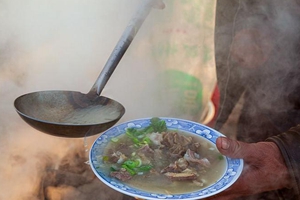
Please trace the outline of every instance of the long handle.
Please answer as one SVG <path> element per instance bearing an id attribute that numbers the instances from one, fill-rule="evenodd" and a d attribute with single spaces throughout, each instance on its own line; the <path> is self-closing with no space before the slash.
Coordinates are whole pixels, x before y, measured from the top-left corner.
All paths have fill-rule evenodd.
<path id="1" fill-rule="evenodd" d="M 143 1 L 139 8 L 129 23 L 126 28 L 114 49 L 105 65 L 93 86 L 89 92 L 88 95 L 93 95 L 91 96 L 97 95 L 99 96 L 118 64 L 123 56 L 130 45 L 141 26 L 150 12 L 152 7 L 156 0 L 143 0 Z"/>

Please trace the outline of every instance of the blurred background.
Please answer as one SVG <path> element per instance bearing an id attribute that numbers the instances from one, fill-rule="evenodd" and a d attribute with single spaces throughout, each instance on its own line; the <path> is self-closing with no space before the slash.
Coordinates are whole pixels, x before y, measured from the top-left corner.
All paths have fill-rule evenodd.
<path id="1" fill-rule="evenodd" d="M 89 146 L 98 136 L 77 139 L 59 138 L 44 134 L 28 126 L 16 113 L 13 104 L 17 97 L 30 92 L 49 90 L 69 90 L 87 93 L 93 84 L 140 2 L 140 0 L 102 0 L 98 1 L 92 0 L 81 1 L 76 0 L 0 0 L 0 153 L 0 199 L 21 200 L 47 199 L 51 200 L 70 199 L 95 199 L 112 200 L 124 199 L 123 195 L 108 188 L 95 178 L 87 163 Z M 102 94 L 118 101 L 126 107 L 126 113 L 119 123 L 136 118 L 158 116 L 183 118 L 207 124 L 211 123 L 215 115 L 216 103 L 211 100 L 216 88 L 214 45 L 215 0 L 199 0 L 181 1 L 165 0 L 166 6 L 164 10 L 153 9 L 109 81 Z"/>

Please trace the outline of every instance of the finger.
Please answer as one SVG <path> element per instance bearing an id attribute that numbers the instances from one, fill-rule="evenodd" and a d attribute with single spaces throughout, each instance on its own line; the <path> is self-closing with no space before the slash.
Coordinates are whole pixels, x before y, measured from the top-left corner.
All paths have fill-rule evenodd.
<path id="1" fill-rule="evenodd" d="M 221 153 L 226 156 L 232 158 L 239 158 L 243 159 L 252 157 L 254 152 L 253 153 L 253 148 L 251 148 L 250 144 L 234 140 L 224 137 L 218 137 L 216 143 L 217 147 L 220 152 Z"/>

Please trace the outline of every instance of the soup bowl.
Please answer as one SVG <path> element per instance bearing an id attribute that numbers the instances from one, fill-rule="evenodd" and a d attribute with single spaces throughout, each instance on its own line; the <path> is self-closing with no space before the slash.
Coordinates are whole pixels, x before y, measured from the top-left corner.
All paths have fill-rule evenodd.
<path id="1" fill-rule="evenodd" d="M 224 135 L 209 127 L 192 121 L 181 119 L 164 117 L 160 117 L 156 119 L 163 121 L 168 131 L 175 131 L 188 137 L 192 137 L 199 140 L 202 145 L 207 146 L 208 151 L 214 151 L 214 156 L 218 154 L 218 159 L 221 160 L 216 166 L 203 167 L 205 172 L 211 169 L 217 170 L 207 175 L 206 179 L 210 179 L 209 176 L 214 177 L 209 181 L 205 180 L 192 190 L 188 189 L 173 189 L 180 180 L 168 179 L 169 183 L 163 183 L 163 185 L 159 185 L 158 179 L 147 179 L 151 173 L 145 174 L 142 173 L 142 183 L 134 185 L 130 180 L 123 181 L 111 176 L 111 172 L 108 171 L 107 160 L 107 149 L 111 143 L 117 141 L 125 135 L 129 135 L 125 132 L 129 129 L 134 129 L 138 130 L 147 129 L 151 124 L 153 118 L 145 118 L 128 121 L 114 126 L 103 133 L 96 139 L 90 149 L 89 160 L 91 168 L 95 175 L 105 184 L 111 188 L 121 193 L 134 197 L 147 200 L 165 199 L 172 200 L 190 200 L 207 198 L 223 191 L 232 185 L 239 177 L 243 168 L 243 159 L 232 159 L 224 156 L 219 153 L 215 144 L 217 138 Z M 153 189 L 154 185 L 158 185 L 158 189 Z M 200 183 L 197 181 L 189 181 L 195 183 Z M 147 184 L 151 185 L 147 189 Z M 190 180 L 184 180 L 185 183 Z M 137 145 L 137 149 L 141 147 Z M 169 168 L 167 164 L 165 168 Z M 160 162 L 159 158 L 157 162 Z M 139 176 L 139 174 L 133 176 Z"/>

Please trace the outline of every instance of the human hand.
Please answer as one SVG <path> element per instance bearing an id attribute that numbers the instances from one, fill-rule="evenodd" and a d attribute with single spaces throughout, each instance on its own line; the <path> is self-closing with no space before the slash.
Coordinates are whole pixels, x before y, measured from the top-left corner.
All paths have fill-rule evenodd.
<path id="1" fill-rule="evenodd" d="M 240 158 L 244 160 L 244 168 L 241 175 L 235 183 L 230 187 L 224 191 L 217 195 L 211 197 L 206 199 L 213 200 L 229 200 L 244 196 L 247 196 L 267 191 L 275 190 L 287 187 L 290 187 L 289 183 L 290 177 L 288 171 L 281 154 L 276 144 L 271 142 L 245 143 L 223 137 L 219 137 L 216 142 L 217 147 L 222 154 L 228 157 L 233 158 Z"/>

